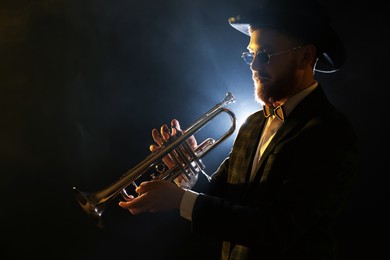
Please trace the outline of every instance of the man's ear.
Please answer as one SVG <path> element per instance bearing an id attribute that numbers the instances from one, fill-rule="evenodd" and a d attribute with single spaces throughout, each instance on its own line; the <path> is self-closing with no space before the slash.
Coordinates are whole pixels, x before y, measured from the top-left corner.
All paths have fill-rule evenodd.
<path id="1" fill-rule="evenodd" d="M 316 61 L 316 56 L 317 49 L 315 45 L 313 44 L 307 44 L 302 47 L 303 55 L 301 61 L 300 59 L 300 64 L 301 68 L 303 68 L 311 64 L 311 66 L 314 66 Z"/>

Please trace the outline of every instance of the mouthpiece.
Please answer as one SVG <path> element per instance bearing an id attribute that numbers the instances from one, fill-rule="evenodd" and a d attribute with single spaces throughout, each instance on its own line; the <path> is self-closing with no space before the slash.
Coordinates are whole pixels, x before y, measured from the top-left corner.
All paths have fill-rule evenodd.
<path id="1" fill-rule="evenodd" d="M 227 92 L 225 98 L 222 100 L 221 105 L 226 105 L 232 103 L 234 103 L 236 101 L 234 96 L 231 92 Z"/>

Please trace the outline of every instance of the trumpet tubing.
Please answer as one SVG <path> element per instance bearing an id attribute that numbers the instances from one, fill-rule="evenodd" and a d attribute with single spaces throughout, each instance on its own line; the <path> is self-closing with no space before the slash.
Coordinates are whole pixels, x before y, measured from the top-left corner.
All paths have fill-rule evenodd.
<path id="1" fill-rule="evenodd" d="M 236 118 L 234 113 L 229 109 L 224 107 L 228 104 L 235 102 L 235 98 L 229 91 L 223 100 L 217 104 L 204 114 L 185 130 L 170 138 L 166 146 L 161 149 L 157 152 L 151 154 L 142 161 L 122 175 L 117 181 L 106 187 L 96 192 L 86 192 L 73 187 L 77 201 L 86 214 L 94 219 L 98 227 L 103 227 L 102 214 L 109 204 L 120 194 L 124 197 L 128 197 L 126 189 L 132 186 L 137 187 L 136 181 L 145 176 L 154 167 L 158 174 L 152 174 L 149 178 L 154 179 L 172 181 L 181 175 L 189 179 L 191 175 L 202 173 L 209 179 L 210 177 L 203 171 L 205 167 L 201 160 L 208 152 L 221 143 L 234 133 L 236 126 Z M 190 147 L 187 140 L 217 116 L 223 112 L 229 115 L 231 122 L 230 128 L 220 137 L 216 140 L 212 138 L 208 138 L 194 148 Z M 163 163 L 162 159 L 167 156 L 174 162 L 174 166 L 168 169 Z"/>

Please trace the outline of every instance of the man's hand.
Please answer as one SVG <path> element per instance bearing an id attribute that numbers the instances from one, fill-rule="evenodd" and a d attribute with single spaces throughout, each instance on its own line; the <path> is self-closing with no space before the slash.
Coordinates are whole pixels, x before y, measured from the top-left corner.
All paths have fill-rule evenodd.
<path id="1" fill-rule="evenodd" d="M 181 130 L 179 122 L 176 118 L 171 121 L 171 129 L 170 131 L 167 125 L 162 125 L 159 132 L 156 128 L 152 130 L 152 137 L 156 144 L 154 144 L 150 145 L 150 151 L 152 152 L 156 152 L 164 148 L 169 139 L 176 136 L 179 131 L 182 134 L 186 134 Z M 163 160 L 164 164 L 169 168 L 173 168 L 175 164 L 172 159 L 167 156 L 163 158 Z M 190 136 L 186 141 L 193 150 L 197 146 L 197 142 L 194 136 Z"/>
<path id="2" fill-rule="evenodd" d="M 133 215 L 145 212 L 154 212 L 165 211 L 175 209 L 179 209 L 182 198 L 186 190 L 184 190 L 173 183 L 168 181 L 154 180 L 141 183 L 136 190 L 139 195 L 135 198 L 131 196 L 125 201 L 119 202 L 119 206 L 130 211 Z"/>

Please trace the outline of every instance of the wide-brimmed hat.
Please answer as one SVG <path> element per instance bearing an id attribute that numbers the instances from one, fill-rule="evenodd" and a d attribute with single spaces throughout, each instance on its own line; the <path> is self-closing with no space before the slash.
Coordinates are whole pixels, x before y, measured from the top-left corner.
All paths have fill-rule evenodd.
<path id="1" fill-rule="evenodd" d="M 256 8 L 234 17 L 229 18 L 230 25 L 239 31 L 250 36 L 250 26 L 273 28 L 283 31 L 304 40 L 307 43 L 312 43 L 316 45 L 318 51 L 319 59 L 314 70 L 320 72 L 327 73 L 331 73 L 336 71 L 342 67 L 346 59 L 346 55 L 343 43 L 337 33 L 331 28 L 329 15 L 324 7 L 315 0 L 268 0 L 260 1 Z"/>

